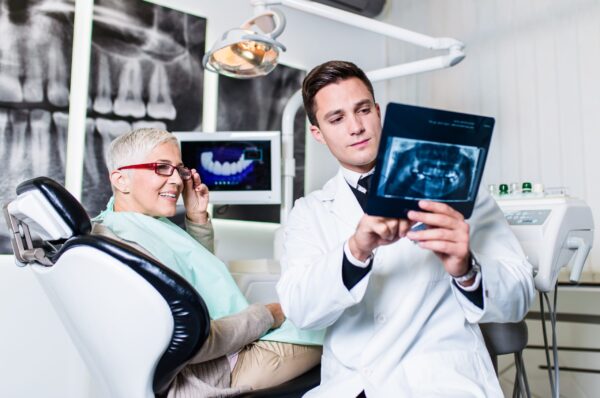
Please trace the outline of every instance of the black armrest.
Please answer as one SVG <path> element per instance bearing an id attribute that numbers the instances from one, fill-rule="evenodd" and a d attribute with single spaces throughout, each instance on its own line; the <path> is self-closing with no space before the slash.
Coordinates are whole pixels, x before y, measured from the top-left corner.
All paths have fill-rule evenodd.
<path id="1" fill-rule="evenodd" d="M 251 391 L 243 394 L 238 397 L 243 398 L 300 398 L 307 392 L 320 384 L 320 365 L 318 365 L 301 375 L 283 384 L 270 388 Z"/>

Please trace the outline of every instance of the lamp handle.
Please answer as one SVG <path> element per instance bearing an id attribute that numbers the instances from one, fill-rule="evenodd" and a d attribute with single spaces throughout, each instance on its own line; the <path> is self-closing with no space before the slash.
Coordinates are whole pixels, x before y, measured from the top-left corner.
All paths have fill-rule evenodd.
<path id="1" fill-rule="evenodd" d="M 257 26 L 262 32 L 272 38 L 278 37 L 283 31 L 286 25 L 286 20 L 284 15 L 280 10 L 273 8 L 253 17 L 246 21 L 241 26 L 242 29 L 250 30 L 253 25 Z"/>

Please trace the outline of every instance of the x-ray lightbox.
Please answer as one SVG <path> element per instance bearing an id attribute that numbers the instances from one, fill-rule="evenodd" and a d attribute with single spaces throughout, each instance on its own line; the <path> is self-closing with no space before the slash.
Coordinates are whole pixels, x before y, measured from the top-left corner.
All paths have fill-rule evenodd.
<path id="1" fill-rule="evenodd" d="M 418 201 L 423 199 L 446 203 L 462 213 L 467 219 L 471 215 L 484 168 L 494 124 L 493 118 L 414 106 L 390 103 L 387 107 L 376 167 L 367 203 L 367 214 L 391 217 L 405 217 L 408 210 L 419 210 Z"/>

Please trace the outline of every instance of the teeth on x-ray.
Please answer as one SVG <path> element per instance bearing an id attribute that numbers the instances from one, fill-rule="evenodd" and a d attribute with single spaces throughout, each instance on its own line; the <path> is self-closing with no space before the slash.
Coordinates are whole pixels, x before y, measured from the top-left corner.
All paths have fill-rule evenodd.
<path id="1" fill-rule="evenodd" d="M 157 64 L 150 79 L 149 88 L 148 115 L 157 119 L 164 119 L 173 120 L 176 116 L 176 110 L 172 103 L 168 78 L 164 64 Z"/>
<path id="2" fill-rule="evenodd" d="M 68 126 L 68 113 L 56 112 L 53 115 L 53 120 L 56 128 L 57 138 L 57 146 L 62 149 L 59 150 L 59 154 L 61 165 L 65 165 L 66 163 L 65 159 L 66 151 L 67 136 Z"/>
<path id="3" fill-rule="evenodd" d="M 156 121 L 137 121 L 132 124 L 132 128 L 133 130 L 141 128 L 155 128 L 161 130 L 167 130 L 166 125 L 164 122 Z"/>
<path id="4" fill-rule="evenodd" d="M 131 125 L 124 121 L 115 121 L 107 119 L 99 118 L 96 121 L 96 128 L 102 139 L 103 155 L 106 156 L 111 142 L 113 139 L 130 131 L 131 129 Z"/>
<path id="5" fill-rule="evenodd" d="M 42 102 L 44 98 L 43 89 L 43 83 L 42 79 L 43 73 L 43 69 L 38 52 L 31 46 L 29 46 L 27 59 L 29 60 L 25 64 L 25 78 L 23 86 L 23 97 L 26 102 Z"/>
<path id="6" fill-rule="evenodd" d="M 47 91 L 48 101 L 54 105 L 60 107 L 65 107 L 68 105 L 69 95 L 69 90 L 67 86 L 67 65 L 64 64 L 64 54 L 59 40 L 52 40 L 50 46 L 50 50 L 48 54 L 48 80 Z"/>
<path id="7" fill-rule="evenodd" d="M 214 174 L 219 175 L 227 176 L 237 174 L 241 172 L 251 165 L 253 161 L 251 160 L 243 160 L 243 152 L 237 162 L 227 162 L 213 161 L 213 152 L 203 152 L 201 155 L 201 164 L 203 168 L 209 171 Z"/>
<path id="8" fill-rule="evenodd" d="M 23 98 L 22 88 L 19 79 L 19 73 L 21 66 L 18 57 L 19 51 L 17 50 L 14 38 L 17 37 L 14 26 L 9 20 L 7 10 L 3 9 L 0 13 L 0 101 L 9 102 L 22 102 Z"/>
<path id="9" fill-rule="evenodd" d="M 113 106 L 111 98 L 112 94 L 111 85 L 109 60 L 106 55 L 101 53 L 99 56 L 98 75 L 96 96 L 93 103 L 93 110 L 102 114 L 107 114 L 112 112 L 112 108 Z"/>
<path id="10" fill-rule="evenodd" d="M 127 60 L 119 77 L 119 86 L 118 95 L 114 103 L 114 113 L 120 116 L 132 116 L 138 118 L 143 118 L 146 114 L 146 108 L 143 102 L 142 97 L 143 84 L 142 79 L 142 72 L 140 60 Z"/>
<path id="11" fill-rule="evenodd" d="M 19 72 L 19 65 L 17 56 L 15 52 L 9 48 L 2 47 L 0 62 L 0 101 L 7 102 L 14 102 L 19 103 L 23 101 L 23 90 L 18 76 Z M 0 44 L 4 39 L 0 34 Z M 0 19 L 0 25 L 3 23 Z M 1 31 L 5 29 L 0 29 Z"/>
<path id="12" fill-rule="evenodd" d="M 26 134 L 29 118 L 29 110 L 18 109 L 10 112 L 10 123 L 12 127 L 12 148 L 11 146 L 9 165 L 11 175 L 18 175 L 21 171 L 23 164 L 23 160 L 27 158 L 26 138 Z"/>
<path id="13" fill-rule="evenodd" d="M 50 169 L 50 158 L 49 154 L 50 142 L 49 132 L 51 128 L 51 115 L 48 111 L 40 109 L 33 109 L 30 114 L 31 138 L 30 149 L 29 153 L 35 157 L 35 161 L 32 163 L 34 176 L 48 176 Z"/>
<path id="14" fill-rule="evenodd" d="M 86 160 L 84 163 L 85 169 L 88 175 L 91 179 L 92 184 L 96 184 L 99 183 L 100 177 L 100 173 L 97 166 L 97 162 L 94 161 L 96 156 L 94 150 L 94 137 L 95 123 L 94 119 L 90 118 L 86 118 L 86 125 L 85 129 L 86 131 L 85 154 Z"/>
<path id="15" fill-rule="evenodd" d="M 0 109 L 0 139 L 2 139 L 0 142 L 1 143 L 0 148 L 0 159 L 6 159 L 6 152 L 10 142 L 7 136 L 8 113 L 5 109 Z"/>
<path id="16" fill-rule="evenodd" d="M 392 155 L 388 157 L 391 167 L 387 173 L 384 191 L 385 195 L 410 198 L 425 198 L 439 200 L 463 199 L 468 197 L 470 184 L 475 171 L 478 149 L 473 147 L 460 147 L 456 145 L 424 143 L 408 139 L 395 138 L 396 149 Z"/>

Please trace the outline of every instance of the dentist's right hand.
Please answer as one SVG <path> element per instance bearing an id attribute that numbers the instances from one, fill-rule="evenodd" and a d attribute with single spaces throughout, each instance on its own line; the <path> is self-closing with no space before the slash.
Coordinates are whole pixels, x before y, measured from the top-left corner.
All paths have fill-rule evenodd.
<path id="1" fill-rule="evenodd" d="M 364 214 L 359 222 L 355 232 L 348 240 L 348 247 L 353 256 L 360 261 L 366 261 L 372 254 L 374 249 L 380 246 L 391 244 L 404 237 L 414 222 L 406 219 L 402 219 L 371 216 Z"/>

